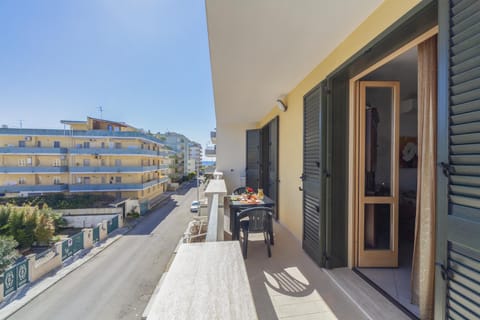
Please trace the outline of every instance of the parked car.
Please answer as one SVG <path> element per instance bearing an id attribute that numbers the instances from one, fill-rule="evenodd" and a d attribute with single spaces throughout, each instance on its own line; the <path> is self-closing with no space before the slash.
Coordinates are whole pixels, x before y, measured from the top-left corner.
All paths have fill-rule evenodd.
<path id="1" fill-rule="evenodd" d="M 200 207 L 200 202 L 198 201 L 192 201 L 192 203 L 190 209 L 191 212 L 198 212 Z"/>

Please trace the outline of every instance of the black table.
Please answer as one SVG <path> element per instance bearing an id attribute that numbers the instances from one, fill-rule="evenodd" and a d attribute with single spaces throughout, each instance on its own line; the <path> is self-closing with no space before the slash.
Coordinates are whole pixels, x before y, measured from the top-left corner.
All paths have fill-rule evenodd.
<path id="1" fill-rule="evenodd" d="M 248 203 L 244 201 L 233 201 L 230 197 L 226 197 L 228 202 L 228 206 L 230 209 L 230 230 L 232 234 L 232 240 L 238 240 L 239 236 L 239 227 L 237 224 L 237 213 L 244 209 L 255 207 L 270 207 L 270 208 L 275 206 L 275 202 L 267 196 L 263 196 L 265 197 L 259 202 L 252 203 Z M 273 231 L 270 235 L 272 244 L 273 246 Z"/>

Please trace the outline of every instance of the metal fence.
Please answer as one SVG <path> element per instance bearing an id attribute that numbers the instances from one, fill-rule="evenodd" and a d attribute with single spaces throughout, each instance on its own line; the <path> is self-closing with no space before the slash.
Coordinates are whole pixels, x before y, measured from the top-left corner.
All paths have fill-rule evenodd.
<path id="1" fill-rule="evenodd" d="M 98 226 L 93 228 L 93 243 L 95 243 L 99 241 L 100 241 L 100 226 Z"/>
<path id="2" fill-rule="evenodd" d="M 62 242 L 62 261 L 72 256 L 77 252 L 83 249 L 83 232 L 80 232 L 76 234 L 67 239 Z"/>
<path id="3" fill-rule="evenodd" d="M 107 226 L 107 233 L 109 234 L 115 230 L 118 229 L 119 224 L 118 221 L 118 215 L 108 221 Z"/>
<path id="4" fill-rule="evenodd" d="M 18 263 L 6 270 L 5 271 L 3 276 L 4 292 L 4 297 L 11 293 L 15 291 L 22 286 L 29 282 L 28 269 L 28 259 Z"/>

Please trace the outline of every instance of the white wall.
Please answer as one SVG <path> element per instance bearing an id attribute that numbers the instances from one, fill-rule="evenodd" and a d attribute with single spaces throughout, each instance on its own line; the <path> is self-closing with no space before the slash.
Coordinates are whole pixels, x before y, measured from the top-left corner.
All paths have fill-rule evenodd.
<path id="1" fill-rule="evenodd" d="M 112 219 L 115 215 L 90 215 L 86 216 L 63 216 L 63 217 L 67 222 L 68 226 L 76 228 L 90 228 L 94 227 L 99 223 L 100 223 L 104 220 L 108 220 Z"/>

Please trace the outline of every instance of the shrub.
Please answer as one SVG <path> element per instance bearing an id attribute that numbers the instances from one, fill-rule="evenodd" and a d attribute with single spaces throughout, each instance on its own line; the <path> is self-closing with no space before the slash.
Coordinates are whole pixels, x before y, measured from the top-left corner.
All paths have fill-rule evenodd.
<path id="1" fill-rule="evenodd" d="M 4 236 L 0 236 L 0 273 L 4 273 L 2 272 L 10 265 L 15 262 L 16 258 L 18 257 L 18 253 L 15 249 L 18 245 L 17 241 L 15 241 L 12 237 Z"/>

